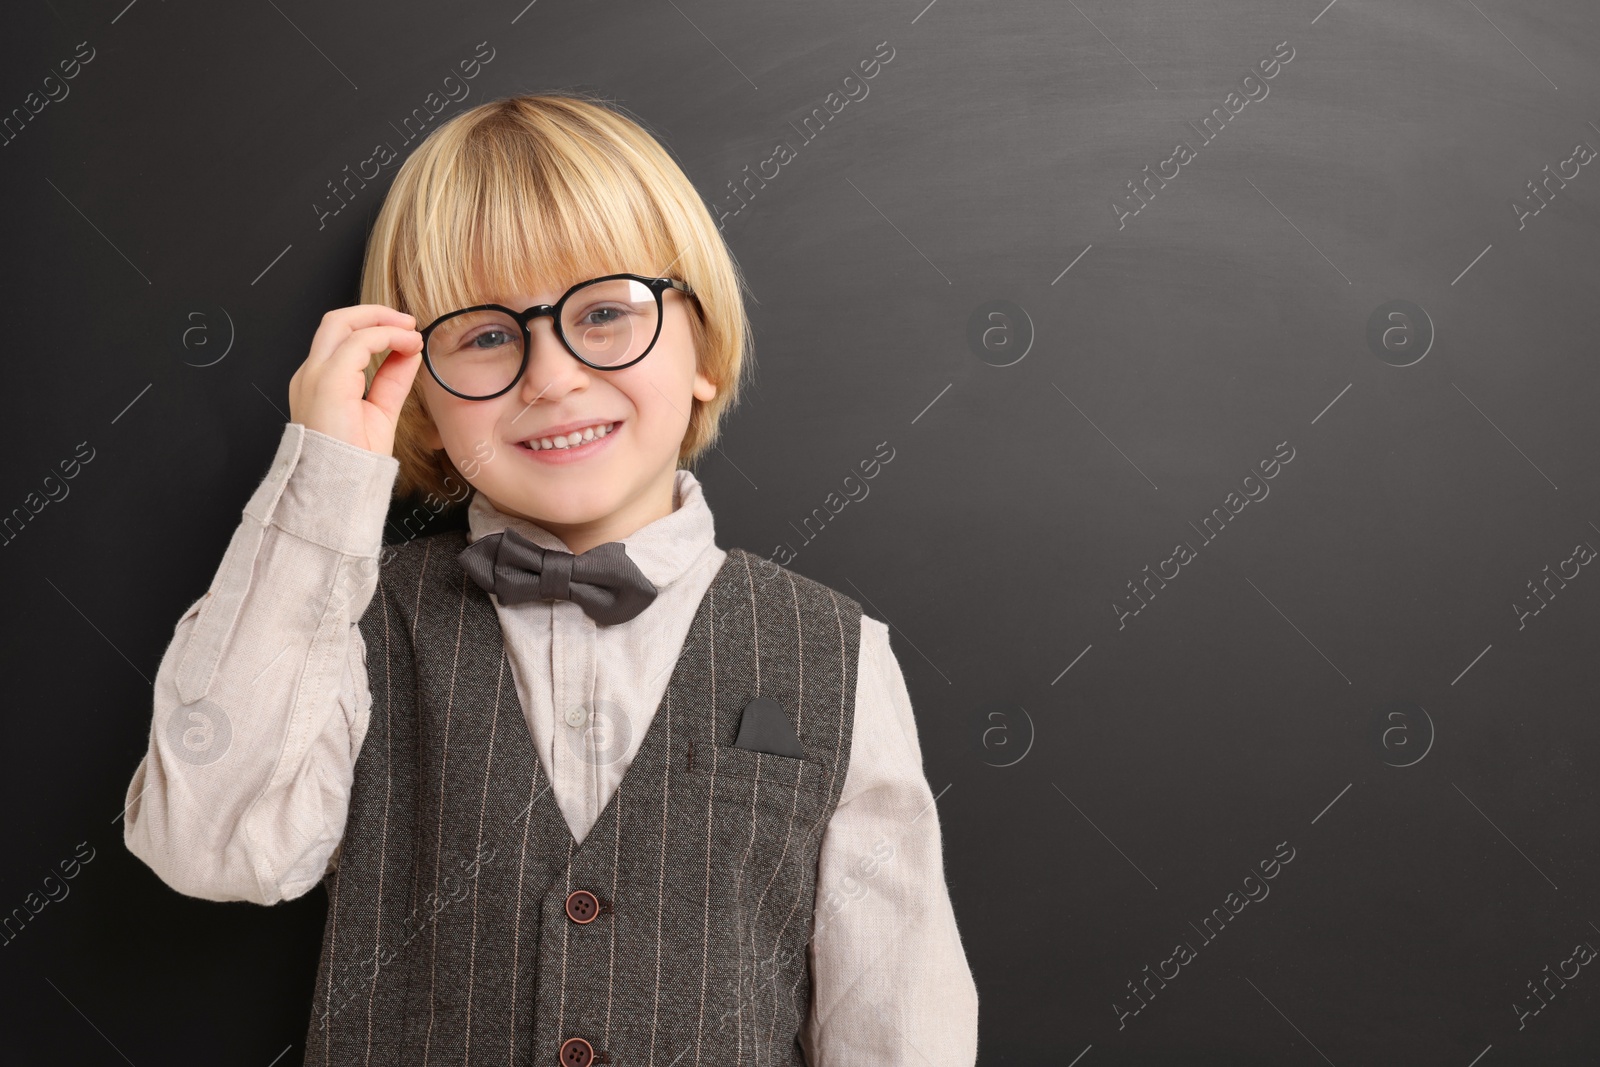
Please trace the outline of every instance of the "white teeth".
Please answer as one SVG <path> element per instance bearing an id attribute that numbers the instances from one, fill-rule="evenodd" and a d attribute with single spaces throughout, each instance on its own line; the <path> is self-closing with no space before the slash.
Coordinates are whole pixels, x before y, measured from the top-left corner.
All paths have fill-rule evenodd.
<path id="1" fill-rule="evenodd" d="M 525 446 L 533 450 L 550 449 L 563 449 L 605 436 L 614 429 L 616 424 L 598 424 L 562 436 L 540 438 L 525 442 Z"/>

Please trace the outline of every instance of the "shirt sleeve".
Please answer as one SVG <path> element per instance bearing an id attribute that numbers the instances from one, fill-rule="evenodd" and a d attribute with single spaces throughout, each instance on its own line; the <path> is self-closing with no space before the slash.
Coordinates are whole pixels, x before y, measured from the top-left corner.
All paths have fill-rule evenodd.
<path id="1" fill-rule="evenodd" d="M 863 614 L 852 746 L 840 801 L 824 835 L 819 860 L 811 955 L 813 981 L 811 1011 L 801 1037 L 811 1067 L 846 1067 L 866 1063 L 900 1067 L 972 1067 L 976 1060 L 978 1003 L 975 984 L 965 956 L 944 877 L 938 813 L 923 770 L 916 726 L 903 676 L 891 649 L 886 625 Z"/>
<path id="2" fill-rule="evenodd" d="M 370 713 L 364 645 L 356 625 L 376 589 L 382 532 L 399 462 L 289 422 L 267 475 L 252 495 L 207 592 L 181 615 L 156 673 L 148 747 L 126 792 L 124 843 L 170 887 L 198 898 L 271 904 L 302 895 L 323 879 L 343 836 L 354 769 Z"/>

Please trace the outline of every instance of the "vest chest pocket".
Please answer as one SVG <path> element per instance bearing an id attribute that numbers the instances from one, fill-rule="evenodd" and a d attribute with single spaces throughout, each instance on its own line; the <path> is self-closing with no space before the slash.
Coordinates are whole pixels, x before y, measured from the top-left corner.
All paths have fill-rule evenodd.
<path id="1" fill-rule="evenodd" d="M 819 816 L 829 797 L 830 784 L 826 768 L 819 761 L 758 752 L 729 745 L 716 745 L 714 753 L 704 744 L 696 744 L 693 750 L 691 777 L 698 781 L 718 810 L 733 807 L 747 809 L 761 821 L 771 818 L 809 823 Z"/>

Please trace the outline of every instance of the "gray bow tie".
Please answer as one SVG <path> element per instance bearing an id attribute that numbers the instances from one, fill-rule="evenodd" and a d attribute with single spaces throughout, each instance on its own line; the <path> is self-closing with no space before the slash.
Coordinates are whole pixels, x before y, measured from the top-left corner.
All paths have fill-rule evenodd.
<path id="1" fill-rule="evenodd" d="M 528 601 L 567 599 L 579 604 L 590 617 L 604 626 L 628 621 L 644 610 L 657 595 L 657 589 L 627 556 L 622 541 L 607 542 L 580 554 L 542 548 L 509 529 L 480 538 L 457 556 L 466 573 L 485 591 L 494 594 L 502 604 L 512 605 Z"/>

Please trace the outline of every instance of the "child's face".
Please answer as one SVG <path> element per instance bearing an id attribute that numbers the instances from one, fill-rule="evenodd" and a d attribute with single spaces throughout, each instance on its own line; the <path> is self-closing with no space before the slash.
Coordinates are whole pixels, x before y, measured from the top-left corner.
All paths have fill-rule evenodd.
<path id="1" fill-rule="evenodd" d="M 718 388 L 698 369 L 685 294 L 669 289 L 663 295 L 661 333 L 643 360 L 617 371 L 598 371 L 577 360 L 562 344 L 548 315 L 530 322 L 531 348 L 523 378 L 505 394 L 489 400 L 464 400 L 444 390 L 424 368 L 419 374 L 423 402 L 437 429 L 430 433 L 430 447 L 443 448 L 468 481 L 501 512 L 528 519 L 551 531 L 576 553 L 625 536 L 672 512 L 675 473 L 694 398 L 709 402 Z M 555 428 L 619 423 L 606 438 L 571 451 L 528 451 L 520 442 L 549 435 Z M 491 294 L 482 299 L 518 309 L 557 301 L 565 287 L 533 292 Z"/>

